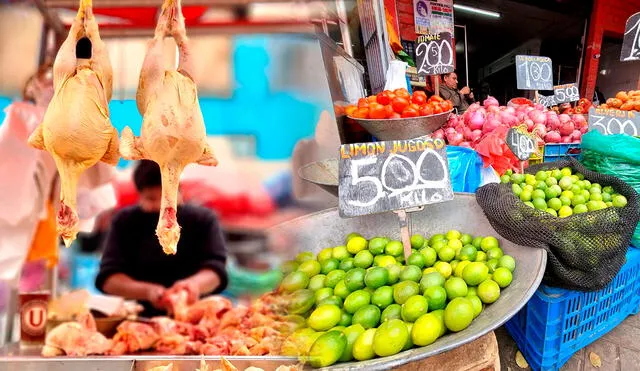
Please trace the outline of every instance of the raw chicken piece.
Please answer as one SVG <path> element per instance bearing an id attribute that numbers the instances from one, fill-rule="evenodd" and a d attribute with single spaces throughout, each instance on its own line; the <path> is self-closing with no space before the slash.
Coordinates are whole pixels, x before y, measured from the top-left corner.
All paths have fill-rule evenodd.
<path id="1" fill-rule="evenodd" d="M 81 173 L 100 161 L 112 165 L 116 165 L 119 159 L 117 130 L 110 124 L 108 104 L 112 96 L 112 70 L 106 47 L 100 37 L 97 23 L 93 14 L 91 0 L 81 0 L 77 15 L 72 24 L 68 35 L 57 55 L 53 66 L 54 94 L 42 122 L 30 136 L 29 143 L 34 148 L 47 151 L 52 155 L 61 178 L 61 202 L 57 217 L 57 230 L 68 248 L 79 232 L 79 221 L 77 211 L 77 187 Z M 86 37 L 91 45 L 90 59 L 76 58 L 76 43 Z"/>
<path id="2" fill-rule="evenodd" d="M 192 162 L 208 166 L 216 166 L 218 162 L 206 140 L 205 124 L 199 104 L 196 85 L 191 76 L 193 76 L 192 56 L 182 13 L 180 0 L 165 0 L 163 4 L 153 40 L 149 43 L 140 76 L 136 100 L 139 111 L 143 116 L 143 120 L 140 138 L 134 137 L 132 130 L 128 127 L 123 130 L 120 147 L 120 152 L 123 157 L 130 160 L 145 159 L 153 160 L 160 166 L 162 175 L 162 196 L 160 216 L 156 231 L 161 246 L 166 254 L 175 254 L 180 236 L 180 227 L 177 221 L 177 198 L 179 179 L 183 169 Z M 179 50 L 179 63 L 177 71 L 164 69 L 163 38 L 171 35 L 175 40 Z"/>
<path id="3" fill-rule="evenodd" d="M 112 345 L 111 341 L 96 331 L 95 322 L 90 314 L 85 314 L 79 318 L 77 322 L 69 322 L 63 323 L 56 327 L 47 334 L 45 341 L 45 345 L 42 350 L 42 356 L 46 357 L 50 357 L 62 355 L 75 356 L 85 356 L 93 354 L 101 355 L 107 353 Z"/>
<path id="4" fill-rule="evenodd" d="M 149 324 L 131 321 L 125 321 L 118 326 L 116 335 L 113 337 L 114 344 L 111 350 L 111 354 L 116 355 L 128 354 L 151 349 L 159 339 L 159 336 L 154 328 Z"/>
<path id="5" fill-rule="evenodd" d="M 222 366 L 222 370 L 225 371 L 238 371 L 238 369 L 230 362 L 223 357 L 221 357 Z"/>
<path id="6" fill-rule="evenodd" d="M 171 363 L 165 366 L 157 366 L 149 369 L 146 371 L 172 371 L 173 369 L 173 364 Z"/>
<path id="7" fill-rule="evenodd" d="M 154 346 L 155 350 L 163 354 L 178 355 L 182 355 L 187 354 L 187 346 L 188 338 L 178 334 L 170 334 L 168 335 L 161 336 Z"/>

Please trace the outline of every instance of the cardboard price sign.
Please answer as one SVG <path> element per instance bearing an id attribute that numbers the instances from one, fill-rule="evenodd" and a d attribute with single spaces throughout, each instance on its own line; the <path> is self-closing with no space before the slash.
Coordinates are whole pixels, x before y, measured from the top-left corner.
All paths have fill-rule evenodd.
<path id="1" fill-rule="evenodd" d="M 591 107 L 589 111 L 588 120 L 589 130 L 597 130 L 604 135 L 623 134 L 634 136 L 640 136 L 640 113 L 633 111 L 626 111 L 614 109 L 604 109 Z"/>
<path id="2" fill-rule="evenodd" d="M 522 127 L 511 127 L 507 133 L 506 142 L 508 146 L 515 155 L 520 161 L 527 161 L 533 154 L 537 152 L 536 140 Z"/>
<path id="3" fill-rule="evenodd" d="M 451 33 L 446 32 L 433 35 L 423 35 L 418 37 L 416 49 L 415 48 L 418 76 L 438 75 L 453 72 L 455 68 L 454 50 Z"/>
<path id="4" fill-rule="evenodd" d="M 620 61 L 635 61 L 640 60 L 640 12 L 634 14 L 628 19 L 626 23 L 622 47 L 621 50 Z"/>
<path id="5" fill-rule="evenodd" d="M 452 200 L 453 195 L 444 140 L 422 137 L 409 140 L 401 140 L 367 143 L 346 144 L 341 146 L 339 168 L 339 209 L 341 217 L 350 217 L 405 209 Z"/>
<path id="6" fill-rule="evenodd" d="M 549 96 L 545 96 L 541 94 L 538 94 L 538 99 L 539 103 L 545 107 L 552 107 L 558 105 L 555 95 Z"/>
<path id="7" fill-rule="evenodd" d="M 552 63 L 551 59 L 547 57 L 534 56 L 516 55 L 516 66 L 517 88 L 521 90 L 553 90 L 553 84 L 552 80 L 553 76 Z"/>
<path id="8" fill-rule="evenodd" d="M 567 84 L 554 86 L 554 94 L 555 100 L 558 104 L 563 103 L 578 101 L 580 98 L 579 90 L 576 83 L 570 83 L 572 84 Z"/>

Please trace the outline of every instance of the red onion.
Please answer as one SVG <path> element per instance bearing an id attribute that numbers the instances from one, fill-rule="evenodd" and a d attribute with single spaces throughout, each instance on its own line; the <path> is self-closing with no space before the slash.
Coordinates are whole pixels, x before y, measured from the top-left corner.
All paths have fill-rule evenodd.
<path id="1" fill-rule="evenodd" d="M 557 115 L 555 114 L 551 115 L 547 115 L 547 125 L 548 129 L 552 130 L 556 130 L 558 129 L 560 125 L 560 121 Z"/>
<path id="2" fill-rule="evenodd" d="M 457 132 L 446 136 L 449 143 L 450 144 L 456 146 L 463 142 L 464 139 L 462 134 Z"/>
<path id="3" fill-rule="evenodd" d="M 535 123 L 533 124 L 545 124 L 546 120 L 545 114 L 540 111 L 534 110 L 528 113 L 529 118 Z"/>
<path id="4" fill-rule="evenodd" d="M 470 148 L 472 148 L 471 144 L 468 142 L 462 142 L 458 145 L 461 147 Z"/>
<path id="5" fill-rule="evenodd" d="M 439 129 L 437 130 L 431 134 L 431 137 L 435 139 L 444 139 L 445 135 L 444 131 L 443 129 Z"/>
<path id="6" fill-rule="evenodd" d="M 499 106 L 499 103 L 495 97 L 489 96 L 484 100 L 483 105 L 486 107 L 497 106 L 495 107 Z"/>
<path id="7" fill-rule="evenodd" d="M 467 140 L 471 140 L 472 132 L 473 132 L 469 127 L 465 127 L 463 130 L 463 134 L 465 139 Z"/>
<path id="8" fill-rule="evenodd" d="M 561 142 L 566 144 L 568 143 L 572 143 L 573 141 L 571 137 L 572 136 L 564 136 L 563 138 L 562 136 Z"/>
<path id="9" fill-rule="evenodd" d="M 573 132 L 575 129 L 573 122 L 569 121 L 562 123 L 561 124 L 559 130 L 560 134 L 563 136 L 570 136 Z"/>
<path id="10" fill-rule="evenodd" d="M 447 136 L 451 135 L 457 132 L 456 131 L 453 127 L 449 127 L 445 129 L 444 132 Z"/>
<path id="11" fill-rule="evenodd" d="M 574 130 L 572 134 L 571 133 L 571 138 L 575 141 L 579 141 L 581 140 L 582 132 L 581 134 L 580 130 Z"/>
<path id="12" fill-rule="evenodd" d="M 497 114 L 501 111 L 500 110 L 499 106 L 489 106 L 488 108 L 487 106 L 487 111 L 491 113 Z"/>
<path id="13" fill-rule="evenodd" d="M 544 106 L 538 103 L 539 104 L 534 104 L 534 108 L 537 110 L 542 111 L 544 111 Z"/>
<path id="14" fill-rule="evenodd" d="M 560 133 L 556 131 L 550 131 L 545 135 L 544 140 L 547 143 L 560 143 L 562 139 Z"/>
<path id="15" fill-rule="evenodd" d="M 471 135 L 471 140 L 474 142 L 476 142 L 480 140 L 482 136 L 482 131 L 480 130 L 473 130 L 472 134 Z"/>
<path id="16" fill-rule="evenodd" d="M 559 120 L 561 124 L 563 124 L 571 121 L 571 117 L 567 114 L 562 114 L 558 115 Z"/>
<path id="17" fill-rule="evenodd" d="M 532 131 L 535 125 L 535 123 L 530 119 L 526 119 L 522 122 L 527 126 L 527 130 L 529 131 Z"/>
<path id="18" fill-rule="evenodd" d="M 499 117 L 502 123 L 507 125 L 511 127 L 516 125 L 517 121 L 515 116 L 505 111 L 501 111 L 503 112 L 500 112 Z"/>
<path id="19" fill-rule="evenodd" d="M 467 116 L 469 118 L 468 122 L 466 119 L 465 121 L 469 127 L 473 130 L 482 129 L 483 126 L 485 122 L 485 118 L 483 114 L 481 112 L 477 111 L 476 111 Z"/>
<path id="20" fill-rule="evenodd" d="M 466 112 L 474 112 L 478 110 L 481 107 L 479 103 L 476 102 L 476 103 L 471 104 L 468 108 Z"/>
<path id="21" fill-rule="evenodd" d="M 489 133 L 493 131 L 498 128 L 501 124 L 501 123 L 498 119 L 492 118 L 488 120 L 487 120 L 484 125 L 482 131 L 484 133 Z"/>
<path id="22" fill-rule="evenodd" d="M 541 124 L 538 124 L 533 127 L 532 132 L 536 133 L 540 138 L 544 138 L 545 137 L 547 133 L 547 129 L 545 125 Z"/>
<path id="23" fill-rule="evenodd" d="M 588 126 L 582 126 L 584 127 L 580 127 L 579 130 L 582 134 L 585 134 L 588 130 Z"/>

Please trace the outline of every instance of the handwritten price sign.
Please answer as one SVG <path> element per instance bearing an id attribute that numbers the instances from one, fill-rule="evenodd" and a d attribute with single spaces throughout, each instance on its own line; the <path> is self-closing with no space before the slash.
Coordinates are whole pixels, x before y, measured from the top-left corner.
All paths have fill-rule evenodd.
<path id="1" fill-rule="evenodd" d="M 416 51 L 417 67 L 419 76 L 436 75 L 453 72 L 455 68 L 454 57 L 454 50 L 452 42 L 452 37 L 451 33 L 446 32 L 433 35 L 422 35 L 418 37 Z"/>
<path id="2" fill-rule="evenodd" d="M 640 60 L 640 12 L 633 15 L 627 20 L 625 30 L 621 52 L 620 61 L 635 61 Z"/>
<path id="3" fill-rule="evenodd" d="M 422 137 L 415 139 L 366 143 L 346 144 L 341 146 L 339 168 L 339 209 L 341 217 L 351 217 L 404 209 L 452 200 L 453 195 L 444 140 Z"/>
<path id="4" fill-rule="evenodd" d="M 552 80 L 553 76 L 552 63 L 551 59 L 547 57 L 534 56 L 516 55 L 516 62 L 517 88 L 521 90 L 553 90 L 553 84 Z"/>
<path id="5" fill-rule="evenodd" d="M 594 108 L 592 107 L 589 111 L 589 117 L 588 122 L 590 130 L 597 130 L 604 135 L 623 134 L 634 136 L 640 136 L 640 115 L 638 112 L 630 111 L 625 111 L 613 109 L 606 109 Z"/>
<path id="6" fill-rule="evenodd" d="M 536 144 L 536 140 L 522 127 L 513 127 L 507 132 L 506 142 L 508 146 L 520 161 L 526 161 L 534 154 L 538 151 Z"/>
<path id="7" fill-rule="evenodd" d="M 558 104 L 562 103 L 578 101 L 580 98 L 579 91 L 578 87 L 576 83 L 568 84 L 554 86 L 554 92 L 555 100 Z"/>
<path id="8" fill-rule="evenodd" d="M 545 96 L 541 94 L 538 94 L 538 97 L 539 103 L 545 107 L 552 107 L 558 105 L 555 95 L 549 96 Z"/>

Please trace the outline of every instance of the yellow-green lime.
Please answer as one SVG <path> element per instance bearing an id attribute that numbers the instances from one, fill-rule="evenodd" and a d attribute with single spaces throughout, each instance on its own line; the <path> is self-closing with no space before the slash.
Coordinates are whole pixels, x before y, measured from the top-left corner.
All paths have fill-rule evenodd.
<path id="1" fill-rule="evenodd" d="M 417 346 L 425 346 L 433 343 L 440 337 L 443 331 L 441 321 L 436 315 L 429 313 L 421 316 L 416 320 L 412 327 L 411 336 L 413 344 Z"/>
<path id="2" fill-rule="evenodd" d="M 412 248 L 417 249 L 421 249 L 424 245 L 425 241 L 424 236 L 423 236 L 419 234 L 415 234 L 411 236 L 410 240 Z"/>
<path id="3" fill-rule="evenodd" d="M 354 254 L 354 255 L 361 251 L 365 250 L 368 246 L 368 243 L 366 239 L 360 236 L 356 236 L 348 240 L 348 241 L 346 246 L 349 253 Z"/>
<path id="4" fill-rule="evenodd" d="M 299 263 L 296 261 L 285 261 L 281 266 L 281 270 L 284 275 L 286 275 L 294 271 L 296 271 L 299 266 Z"/>
<path id="5" fill-rule="evenodd" d="M 386 266 L 386 268 L 388 272 L 388 284 L 392 285 L 398 282 L 400 278 L 400 275 L 402 271 L 403 267 L 397 263 L 393 263 L 393 264 Z"/>
<path id="6" fill-rule="evenodd" d="M 343 308 L 347 313 L 353 314 L 359 309 L 369 304 L 371 299 L 371 294 L 364 290 L 357 290 L 348 295 L 344 302 Z"/>
<path id="7" fill-rule="evenodd" d="M 483 304 L 481 300 L 477 295 L 472 295 L 474 296 L 467 296 L 466 298 L 471 302 L 474 312 L 474 318 L 475 318 L 482 312 L 483 308 Z"/>
<path id="8" fill-rule="evenodd" d="M 499 267 L 493 272 L 492 277 L 493 281 L 494 281 L 498 284 L 500 288 L 504 288 L 510 285 L 512 281 L 512 274 L 510 270 L 506 268 L 502 267 Z"/>
<path id="9" fill-rule="evenodd" d="M 349 257 L 342 260 L 339 265 L 339 269 L 340 269 L 346 272 L 355 267 L 354 266 L 353 258 Z"/>
<path id="10" fill-rule="evenodd" d="M 347 287 L 345 282 L 344 279 L 338 282 L 334 288 L 334 294 L 344 299 L 348 296 L 351 292 Z"/>
<path id="11" fill-rule="evenodd" d="M 340 362 L 347 362 L 353 359 L 353 346 L 355 342 L 360 335 L 366 331 L 360 324 L 351 325 L 343 330 L 343 334 L 346 336 L 347 342 L 344 351 L 342 355 L 339 359 Z"/>
<path id="12" fill-rule="evenodd" d="M 367 271 L 365 275 L 365 285 L 374 289 L 381 287 L 387 284 L 389 276 L 388 270 L 386 268 L 378 267 L 373 267 Z"/>
<path id="13" fill-rule="evenodd" d="M 490 260 L 495 259 L 499 259 L 504 255 L 502 249 L 497 247 L 495 248 L 493 248 L 488 251 L 487 252 L 487 258 Z"/>
<path id="14" fill-rule="evenodd" d="M 346 276 L 346 272 L 342 270 L 338 269 L 331 271 L 327 274 L 325 279 L 324 282 L 324 286 L 326 287 L 335 288 L 338 283 L 339 282 L 343 280 Z"/>
<path id="15" fill-rule="evenodd" d="M 485 263 L 489 269 L 489 273 L 492 273 L 498 268 L 499 264 L 499 259 L 490 259 Z"/>
<path id="16" fill-rule="evenodd" d="M 444 287 L 445 279 L 443 275 L 436 271 L 423 275 L 420 281 L 420 287 L 423 292 L 430 287 L 437 286 Z"/>
<path id="17" fill-rule="evenodd" d="M 341 316 L 341 312 L 340 308 L 336 305 L 321 305 L 316 308 L 311 314 L 307 320 L 307 323 L 309 327 L 317 331 L 325 331 L 335 326 L 340 322 Z"/>
<path id="18" fill-rule="evenodd" d="M 468 261 L 462 261 L 457 264 L 453 270 L 453 275 L 457 277 L 464 277 L 462 276 L 464 269 L 472 262 Z"/>
<path id="19" fill-rule="evenodd" d="M 480 248 L 485 252 L 493 248 L 499 247 L 499 242 L 495 237 L 491 236 L 483 237 L 480 243 Z"/>
<path id="20" fill-rule="evenodd" d="M 401 310 L 402 319 L 406 322 L 413 322 L 419 317 L 424 314 L 428 312 L 428 299 L 421 295 L 415 295 L 408 298 L 404 304 L 402 304 L 402 312 Z"/>
<path id="21" fill-rule="evenodd" d="M 421 270 L 425 265 L 425 259 L 423 255 L 419 253 L 412 253 L 407 259 L 407 264 L 419 267 Z"/>
<path id="22" fill-rule="evenodd" d="M 562 206 L 558 212 L 558 216 L 562 218 L 568 217 L 572 215 L 573 213 L 573 209 L 569 206 L 566 205 Z"/>
<path id="23" fill-rule="evenodd" d="M 450 277 L 452 272 L 452 269 L 449 263 L 440 261 L 435 263 L 434 267 L 445 279 Z"/>
<path id="24" fill-rule="evenodd" d="M 393 286 L 394 292 L 393 296 L 396 303 L 401 305 L 405 303 L 409 297 L 420 294 L 420 289 L 418 283 L 411 281 L 401 281 Z"/>
<path id="25" fill-rule="evenodd" d="M 347 337 L 340 331 L 329 331 L 318 337 L 312 345 L 309 351 L 309 362 L 311 366 L 317 368 L 330 366 L 337 362 L 345 350 L 347 343 Z"/>
<path id="26" fill-rule="evenodd" d="M 438 256 L 441 261 L 445 262 L 449 262 L 453 260 L 456 254 L 456 253 L 455 249 L 448 246 L 445 247 L 444 247 L 438 252 Z"/>
<path id="27" fill-rule="evenodd" d="M 298 290 L 288 296 L 288 312 L 294 314 L 301 314 L 305 313 L 310 310 L 313 306 L 315 302 L 315 296 L 313 291 L 308 289 L 301 289 L 303 290 Z"/>
<path id="28" fill-rule="evenodd" d="M 462 235 L 460 231 L 456 230 L 449 230 L 449 232 L 448 230 L 445 236 L 447 240 L 458 240 L 460 239 Z"/>
<path id="29" fill-rule="evenodd" d="M 434 248 L 429 247 L 425 247 L 418 252 L 423 255 L 424 259 L 424 266 L 426 267 L 430 267 L 434 265 L 437 260 L 438 256 L 437 257 L 437 253 Z"/>
<path id="30" fill-rule="evenodd" d="M 392 319 L 401 319 L 401 305 L 397 304 L 392 304 L 388 306 L 382 311 L 380 322 L 385 322 Z"/>
<path id="31" fill-rule="evenodd" d="M 368 304 L 360 308 L 353 314 L 352 319 L 352 324 L 360 324 L 366 329 L 373 328 L 377 327 L 380 321 L 381 313 L 380 309 L 377 306 Z"/>
<path id="32" fill-rule="evenodd" d="M 624 207 L 626 206 L 628 202 L 625 196 L 621 195 L 615 195 L 612 199 L 612 203 L 614 207 L 618 207 L 619 208 Z"/>
<path id="33" fill-rule="evenodd" d="M 317 256 L 317 260 L 320 262 L 324 261 L 333 257 L 333 248 L 324 248 L 319 252 Z"/>
<path id="34" fill-rule="evenodd" d="M 407 331 L 409 335 L 405 344 L 402 350 L 402 351 L 412 349 L 414 346 L 413 341 L 412 343 L 411 335 L 413 324 L 414 323 L 408 322 L 403 322 L 407 329 Z"/>
<path id="35" fill-rule="evenodd" d="M 352 351 L 353 355 L 353 358 L 359 361 L 369 360 L 375 357 L 375 353 L 373 349 L 373 342 L 375 335 L 376 329 L 372 328 L 367 330 L 366 330 L 358 337 L 354 343 Z"/>
<path id="36" fill-rule="evenodd" d="M 440 286 L 432 286 L 427 288 L 424 292 L 424 296 L 428 301 L 428 306 L 429 310 L 436 310 L 445 308 L 447 297 L 447 293 L 444 287 Z"/>
<path id="37" fill-rule="evenodd" d="M 351 255 L 348 250 L 346 246 L 342 245 L 343 246 L 337 246 L 332 249 L 332 258 L 339 259 L 337 260 L 341 261 L 347 258 L 351 257 Z"/>
<path id="38" fill-rule="evenodd" d="M 463 297 L 467 295 L 468 291 L 468 286 L 462 278 L 456 277 L 450 277 L 445 283 L 444 287 L 447 293 L 447 296 L 450 300 L 457 297 Z"/>
<path id="39" fill-rule="evenodd" d="M 462 234 L 461 238 L 460 239 L 463 245 L 467 245 L 472 243 L 474 237 L 469 234 Z"/>
<path id="40" fill-rule="evenodd" d="M 386 267 L 389 265 L 396 264 L 396 262 L 395 257 L 388 255 L 380 255 L 375 257 L 379 260 L 378 261 L 376 265 L 382 267 Z"/>
<path id="41" fill-rule="evenodd" d="M 461 240 L 457 239 L 452 239 L 454 240 L 448 240 L 447 245 L 447 247 L 449 247 L 455 251 L 459 250 L 463 245 Z"/>
<path id="42" fill-rule="evenodd" d="M 375 354 L 381 357 L 390 356 L 399 353 L 405 345 L 409 336 L 409 333 L 406 325 L 401 320 L 393 319 L 383 323 L 378 327 L 374 336 L 373 347 Z"/>
<path id="43" fill-rule="evenodd" d="M 402 242 L 395 240 L 391 240 L 393 241 L 388 242 L 385 247 L 385 254 L 390 255 L 395 257 L 403 255 L 404 249 Z"/>
<path id="44" fill-rule="evenodd" d="M 370 252 L 374 255 L 379 255 L 384 253 L 384 250 L 386 245 L 389 241 L 388 239 L 381 237 L 375 237 L 369 241 L 368 248 Z"/>
<path id="45" fill-rule="evenodd" d="M 369 250 L 363 250 L 359 252 L 354 256 L 354 266 L 357 267 L 362 268 L 366 268 L 370 267 L 373 263 L 373 256 Z"/>
<path id="46" fill-rule="evenodd" d="M 463 330 L 469 326 L 474 318 L 474 311 L 472 303 L 468 298 L 458 297 L 449 302 L 444 310 L 444 321 L 445 325 L 450 331 L 457 332 Z"/>
<path id="47" fill-rule="evenodd" d="M 366 272 L 363 268 L 353 268 L 347 272 L 344 279 L 347 287 L 351 292 L 361 289 L 365 287 L 364 280 Z"/>
<path id="48" fill-rule="evenodd" d="M 476 286 L 482 282 L 487 279 L 489 273 L 489 269 L 485 263 L 479 262 L 472 262 L 465 267 L 462 273 L 462 277 L 468 286 Z M 494 250 L 493 249 L 488 251 L 490 252 Z"/>
<path id="49" fill-rule="evenodd" d="M 384 309 L 393 303 L 393 288 L 390 286 L 384 286 L 377 288 L 374 292 L 371 297 L 371 304 L 375 305 L 381 309 Z"/>
<path id="50" fill-rule="evenodd" d="M 416 282 L 420 281 L 420 280 L 422 276 L 422 269 L 414 265 L 408 265 L 401 269 L 400 275 L 399 277 L 400 281 L 412 281 Z"/>
<path id="51" fill-rule="evenodd" d="M 512 256 L 508 255 L 503 255 L 499 260 L 498 268 L 499 267 L 503 267 L 508 269 L 512 272 L 514 271 L 516 267 L 516 263 L 514 258 Z"/>
<path id="52" fill-rule="evenodd" d="M 496 301 L 500 296 L 500 288 L 498 284 L 494 281 L 490 279 L 483 281 L 478 287 L 477 290 L 478 296 L 482 301 L 482 302 L 486 304 L 490 304 Z"/>
<path id="53" fill-rule="evenodd" d="M 293 292 L 297 290 L 304 289 L 308 286 L 309 282 L 309 277 L 304 273 L 300 271 L 294 271 L 285 276 L 280 285 L 281 289 L 287 292 Z"/>
<path id="54" fill-rule="evenodd" d="M 331 258 L 324 260 L 320 263 L 321 265 L 321 273 L 326 275 L 327 274 L 332 271 L 338 269 L 340 263 L 337 259 Z"/>
<path id="55" fill-rule="evenodd" d="M 333 290 L 332 288 L 328 288 L 324 287 L 315 291 L 315 294 L 314 294 L 316 302 L 317 303 L 321 301 L 326 298 L 330 297 L 334 295 Z"/>
<path id="56" fill-rule="evenodd" d="M 309 290 L 316 291 L 324 287 L 325 287 L 325 282 L 326 276 L 322 274 L 317 274 L 310 279 L 307 287 Z"/>
<path id="57" fill-rule="evenodd" d="M 342 307 L 343 305 L 343 299 L 335 295 L 331 296 L 326 298 L 324 298 L 317 303 L 318 306 L 329 304 L 339 306 L 337 307 Z"/>
<path id="58" fill-rule="evenodd" d="M 315 255 L 311 252 L 307 251 L 299 253 L 296 257 L 296 261 L 299 263 L 301 263 L 307 260 L 313 260 L 315 259 Z"/>
<path id="59" fill-rule="evenodd" d="M 338 324 L 338 325 L 343 326 L 348 326 L 352 325 L 352 315 L 348 313 L 343 311 L 341 315 L 341 318 L 339 323 Z"/>

